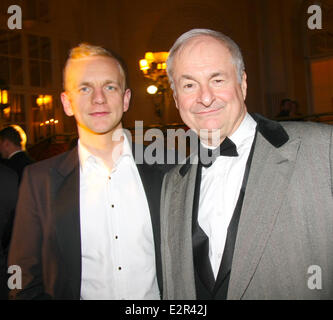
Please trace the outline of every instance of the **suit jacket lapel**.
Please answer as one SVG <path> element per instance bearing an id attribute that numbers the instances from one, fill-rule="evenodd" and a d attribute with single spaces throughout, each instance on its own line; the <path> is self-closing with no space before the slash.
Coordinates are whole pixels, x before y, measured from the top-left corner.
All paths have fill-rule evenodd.
<path id="1" fill-rule="evenodd" d="M 209 239 L 205 232 L 200 226 L 198 220 L 198 216 L 200 197 L 201 178 L 202 170 L 202 166 L 198 164 L 195 185 L 193 206 L 192 227 L 192 234 L 193 254 L 194 264 L 195 270 L 199 278 L 198 280 L 203 284 L 210 293 L 212 292 L 215 284 L 215 280 L 209 257 Z M 196 280 L 197 290 L 199 285 Z"/>
<path id="2" fill-rule="evenodd" d="M 257 129 L 246 164 L 245 170 L 243 178 L 242 184 L 237 202 L 230 222 L 227 231 L 227 236 L 226 240 L 223 254 L 220 266 L 215 285 L 214 292 L 215 297 L 225 300 L 227 298 L 227 294 L 229 283 L 233 257 L 236 240 L 237 236 L 238 226 L 242 209 L 247 183 L 252 161 L 253 157 L 254 149 L 257 137 Z"/>
<path id="3" fill-rule="evenodd" d="M 170 259 L 176 262 L 172 270 L 172 279 L 166 291 L 172 292 L 172 295 L 177 298 L 183 299 L 183 293 L 186 292 L 186 299 L 196 299 L 196 293 L 193 259 L 192 236 L 192 223 L 193 201 L 198 160 L 196 155 L 195 160 L 192 165 L 189 158 L 187 163 L 180 168 L 172 183 L 174 187 L 170 196 L 171 201 L 167 203 L 162 202 L 162 207 L 168 206 L 169 216 L 160 218 L 165 220 L 165 226 L 168 237 L 168 245 L 172 249 L 165 254 L 171 254 Z"/>
<path id="4" fill-rule="evenodd" d="M 228 299 L 241 299 L 255 271 L 275 223 L 279 210 L 281 204 L 287 191 L 290 178 L 295 165 L 296 158 L 300 143 L 300 139 L 289 141 L 278 148 L 275 142 L 275 146 L 264 137 L 261 130 L 259 129 L 244 199 L 243 207 L 240 219 L 233 260 L 228 293 Z"/>
<path id="5" fill-rule="evenodd" d="M 65 281 L 69 281 L 72 288 L 75 300 L 80 298 L 81 276 L 81 248 L 80 225 L 80 215 L 79 210 L 80 206 L 79 195 L 79 168 L 78 151 L 76 147 L 70 151 L 57 168 L 53 168 L 50 173 L 50 178 L 52 189 L 52 210 L 55 217 L 55 223 L 56 233 L 62 258 L 59 263 L 65 263 L 65 268 L 68 272 Z"/>
<path id="6" fill-rule="evenodd" d="M 163 173 L 159 171 L 156 167 L 150 166 L 146 164 L 137 164 L 138 171 L 144 188 L 149 208 L 152 224 L 153 233 L 155 248 L 156 266 L 157 278 L 161 294 L 162 292 L 162 279 L 161 258 L 160 245 L 161 241 L 160 228 L 160 200 L 161 186 L 163 177 Z"/>

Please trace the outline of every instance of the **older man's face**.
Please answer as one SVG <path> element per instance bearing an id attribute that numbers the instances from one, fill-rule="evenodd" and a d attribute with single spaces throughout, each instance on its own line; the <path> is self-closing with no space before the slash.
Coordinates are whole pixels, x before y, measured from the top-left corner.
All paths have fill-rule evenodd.
<path id="1" fill-rule="evenodd" d="M 244 72 L 241 84 L 238 82 L 236 68 L 232 61 L 231 55 L 228 49 L 220 42 L 209 36 L 199 36 L 189 41 L 174 57 L 173 76 L 175 86 L 174 97 L 181 116 L 184 122 L 192 129 L 197 132 L 206 143 L 211 143 L 210 138 L 212 132 L 217 132 L 220 142 L 227 136 L 229 136 L 238 128 L 246 113 L 246 107 L 244 102 L 246 95 L 246 76 Z M 207 136 L 201 129 L 211 134 Z"/>

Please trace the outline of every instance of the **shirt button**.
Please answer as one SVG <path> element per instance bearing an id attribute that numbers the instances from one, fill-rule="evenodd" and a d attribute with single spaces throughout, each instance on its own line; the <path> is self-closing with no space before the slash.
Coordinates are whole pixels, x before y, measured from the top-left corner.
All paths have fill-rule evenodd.
<path id="1" fill-rule="evenodd" d="M 115 239 L 118 239 L 118 236 L 115 236 Z"/>
<path id="2" fill-rule="evenodd" d="M 112 203 L 111 207 L 114 208 L 114 205 Z"/>
<path id="3" fill-rule="evenodd" d="M 108 176 L 108 179 L 111 180 L 111 176 Z"/>

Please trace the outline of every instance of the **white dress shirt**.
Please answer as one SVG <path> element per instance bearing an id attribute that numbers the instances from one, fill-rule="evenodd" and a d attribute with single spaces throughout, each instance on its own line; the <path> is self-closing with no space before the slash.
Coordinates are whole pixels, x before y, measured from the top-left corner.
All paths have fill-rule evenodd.
<path id="1" fill-rule="evenodd" d="M 247 113 L 239 127 L 229 138 L 235 143 L 239 156 L 235 157 L 219 156 L 211 166 L 207 168 L 203 167 L 200 194 L 198 217 L 198 222 L 201 227 L 209 238 L 209 256 L 214 275 L 216 280 L 219 269 L 225 245 L 227 234 L 227 230 L 233 214 L 239 195 L 245 170 L 246 164 L 255 135 L 256 123 L 254 119 Z"/>
<path id="2" fill-rule="evenodd" d="M 78 142 L 80 164 L 80 215 L 82 263 L 81 299 L 160 299 L 156 275 L 154 242 L 151 219 L 147 200 L 137 167 L 134 161 L 130 146 L 125 134 L 124 135 L 123 152 L 111 172 L 101 159 L 91 154 L 82 144 Z"/>

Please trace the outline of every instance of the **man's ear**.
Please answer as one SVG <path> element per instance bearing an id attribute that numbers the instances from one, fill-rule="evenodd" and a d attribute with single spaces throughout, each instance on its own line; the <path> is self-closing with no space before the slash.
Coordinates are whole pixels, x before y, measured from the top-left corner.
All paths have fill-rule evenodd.
<path id="1" fill-rule="evenodd" d="M 130 89 L 126 89 L 124 94 L 123 101 L 123 112 L 126 112 L 129 108 L 131 96 L 131 91 Z"/>
<path id="2" fill-rule="evenodd" d="M 61 95 L 61 100 L 63 105 L 64 111 L 65 112 L 67 116 L 73 116 L 74 114 L 73 110 L 72 109 L 71 102 L 67 92 L 62 92 Z"/>
<path id="3" fill-rule="evenodd" d="M 244 70 L 242 78 L 241 87 L 242 92 L 244 101 L 245 101 L 247 93 L 247 76 L 245 72 Z"/>

